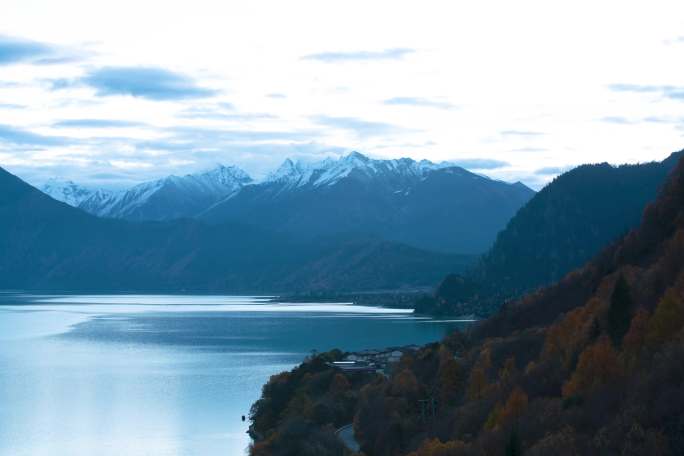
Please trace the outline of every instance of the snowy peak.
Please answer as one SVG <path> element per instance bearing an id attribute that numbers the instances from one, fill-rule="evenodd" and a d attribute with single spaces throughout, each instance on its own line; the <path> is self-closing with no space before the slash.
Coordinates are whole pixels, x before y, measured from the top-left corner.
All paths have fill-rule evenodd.
<path id="1" fill-rule="evenodd" d="M 70 181 L 64 182 L 53 180 L 42 186 L 41 190 L 54 198 L 98 216 L 142 220 L 160 220 L 181 217 L 193 216 L 220 200 L 235 194 L 245 185 L 253 181 L 248 174 L 238 167 L 220 165 L 212 169 L 204 172 L 182 176 L 172 175 L 162 179 L 142 183 L 123 191 L 94 190 L 83 187 Z"/>
<path id="2" fill-rule="evenodd" d="M 187 175 L 186 178 L 191 178 L 209 185 L 232 188 L 236 186 L 246 185 L 252 181 L 252 178 L 243 170 L 235 166 L 227 166 L 219 165 L 217 168 L 200 174 L 191 175 Z"/>
<path id="3" fill-rule="evenodd" d="M 82 202 L 90 197 L 94 192 L 93 190 L 79 185 L 69 180 L 64 181 L 53 178 L 44 183 L 40 188 L 41 191 L 54 199 L 65 203 L 75 207 L 79 206 Z"/>
<path id="4" fill-rule="evenodd" d="M 454 165 L 444 162 L 439 164 L 424 160 L 418 162 L 409 158 L 393 159 L 389 160 L 373 159 L 355 151 L 338 159 L 327 158 L 321 161 L 309 162 L 299 160 L 295 162 L 288 157 L 277 170 L 269 175 L 265 181 L 283 184 L 289 187 L 299 187 L 309 185 L 316 187 L 335 184 L 352 173 L 356 176 L 370 178 L 376 177 L 413 179 L 422 177 L 429 172 L 438 169 L 449 167 Z"/>

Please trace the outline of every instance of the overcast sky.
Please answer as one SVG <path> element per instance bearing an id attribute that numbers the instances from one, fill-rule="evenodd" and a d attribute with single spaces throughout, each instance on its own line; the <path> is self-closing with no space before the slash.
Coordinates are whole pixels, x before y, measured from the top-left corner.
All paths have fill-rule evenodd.
<path id="1" fill-rule="evenodd" d="M 684 1 L 498 1 L 264 1 L 182 1 L 2 0 L 0 17 L 0 165 L 36 184 L 52 176 L 93 185 L 120 186 L 164 176 L 204 170 L 218 164 L 236 164 L 257 177 L 279 165 L 285 157 L 315 158 L 357 150 L 374 157 L 451 160 L 477 172 L 510 181 L 521 180 L 536 189 L 570 166 L 590 162 L 626 163 L 659 160 L 684 146 Z"/>

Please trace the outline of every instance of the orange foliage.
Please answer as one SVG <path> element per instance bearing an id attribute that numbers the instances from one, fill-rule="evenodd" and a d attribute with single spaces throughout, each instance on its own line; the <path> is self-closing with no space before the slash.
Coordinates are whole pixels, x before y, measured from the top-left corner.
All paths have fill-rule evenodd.
<path id="1" fill-rule="evenodd" d="M 516 387 L 511 393 L 501 413 L 500 418 L 502 422 L 520 416 L 527 407 L 528 403 L 528 396 L 520 387 Z"/>
<path id="2" fill-rule="evenodd" d="M 502 385 L 504 385 L 510 381 L 517 371 L 516 367 L 515 356 L 510 356 L 505 362 L 503 366 L 499 371 L 499 380 Z"/>
<path id="3" fill-rule="evenodd" d="M 457 456 L 464 453 L 466 446 L 462 441 L 450 441 L 443 443 L 438 439 L 434 439 L 430 440 L 426 440 L 419 449 L 409 454 L 408 456 Z"/>
<path id="4" fill-rule="evenodd" d="M 330 391 L 334 394 L 341 394 L 346 392 L 350 390 L 351 386 L 346 376 L 340 373 L 337 373 L 331 382 L 330 387 Z"/>
<path id="5" fill-rule="evenodd" d="M 680 331 L 684 325 L 684 305 L 680 296 L 671 288 L 660 301 L 652 317 L 649 322 L 646 337 L 646 342 L 649 346 L 654 347 L 658 346 L 672 339 L 676 333 Z"/>
<path id="6" fill-rule="evenodd" d="M 637 360 L 645 345 L 646 338 L 650 316 L 647 310 L 640 308 L 637 311 L 631 321 L 629 330 L 623 339 L 622 345 L 626 364 L 631 365 Z"/>
<path id="7" fill-rule="evenodd" d="M 511 420 L 518 418 L 524 411 L 527 407 L 528 403 L 528 396 L 520 387 L 516 387 L 511 393 L 506 401 L 505 405 L 497 404 L 490 414 L 485 425 L 485 429 L 496 429 L 501 425 Z"/>
<path id="8" fill-rule="evenodd" d="M 420 387 L 418 382 L 415 376 L 411 370 L 407 369 L 403 370 L 392 378 L 392 382 L 390 388 L 390 394 L 395 396 L 414 397 L 419 393 Z"/>
<path id="9" fill-rule="evenodd" d="M 563 396 L 567 397 L 586 393 L 615 379 L 621 375 L 622 371 L 616 352 L 608 338 L 604 336 L 595 343 L 586 348 L 580 356 L 578 364 L 576 369 L 569 381 L 563 386 Z"/>
<path id="10" fill-rule="evenodd" d="M 484 395 L 489 385 L 488 384 L 487 378 L 483 368 L 479 367 L 474 367 L 471 371 L 468 389 L 467 393 L 468 399 L 473 400 L 481 399 Z"/>
<path id="11" fill-rule="evenodd" d="M 459 389 L 463 382 L 461 370 L 460 366 L 449 349 L 442 345 L 439 350 L 439 358 L 438 379 L 440 400 L 443 404 L 447 404 L 455 399 Z"/>
<path id="12" fill-rule="evenodd" d="M 596 298 L 592 298 L 583 306 L 575 309 L 567 313 L 565 317 L 559 322 L 555 324 L 548 329 L 543 350 L 543 356 L 548 359 L 555 356 L 559 356 L 566 367 L 569 367 L 576 353 L 587 340 L 590 329 L 593 324 L 599 309 L 604 306 L 603 302 Z"/>

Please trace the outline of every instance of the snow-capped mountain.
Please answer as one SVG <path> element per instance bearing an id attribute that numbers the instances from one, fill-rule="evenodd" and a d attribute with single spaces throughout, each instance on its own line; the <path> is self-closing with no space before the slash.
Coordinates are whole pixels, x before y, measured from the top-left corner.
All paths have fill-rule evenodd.
<path id="1" fill-rule="evenodd" d="M 182 176 L 171 176 L 157 180 L 140 184 L 123 191 L 93 190 L 84 190 L 77 194 L 83 196 L 79 199 L 71 197 L 69 204 L 101 217 L 122 218 L 133 220 L 166 220 L 187 217 L 193 217 L 217 202 L 239 191 L 241 187 L 252 181 L 251 177 L 242 170 L 234 166 L 220 166 L 207 172 Z M 64 187 L 64 191 L 57 191 L 54 185 L 48 188 L 58 195 L 66 193 L 71 196 L 76 190 L 71 191 L 71 187 Z M 83 188 L 74 184 L 75 189 Z M 54 197 L 52 193 L 46 193 Z"/>
<path id="2" fill-rule="evenodd" d="M 213 224 L 232 222 L 252 224 L 290 236 L 306 240 L 322 237 L 360 235 L 401 242 L 419 248 L 445 252 L 480 253 L 486 250 L 516 211 L 532 197 L 534 192 L 520 183 L 510 184 L 472 173 L 447 162 L 435 163 L 425 160 L 417 161 L 407 158 L 384 160 L 370 158 L 356 151 L 337 159 L 329 158 L 319 161 L 285 160 L 280 167 L 260 181 L 254 181 L 240 168 L 220 166 L 205 173 L 175 176 L 140 184 L 125 191 L 115 192 L 103 190 L 82 189 L 75 184 L 48 187 L 49 193 L 97 216 L 135 220 L 166 220 L 191 217 Z"/>
<path id="3" fill-rule="evenodd" d="M 280 167 L 265 179 L 264 183 L 279 183 L 291 187 L 334 185 L 353 173 L 357 173 L 359 178 L 389 178 L 396 180 L 422 178 L 428 172 L 438 169 L 453 166 L 447 162 L 436 163 L 426 160 L 417 161 L 407 158 L 384 160 L 372 159 L 358 152 L 353 152 L 348 155 L 336 160 L 329 157 L 321 161 L 311 162 L 299 161 L 295 162 L 287 158 Z"/>
<path id="4" fill-rule="evenodd" d="M 89 198 L 94 192 L 93 190 L 79 185 L 69 180 L 61 180 L 53 178 L 45 182 L 39 189 L 54 199 L 65 203 L 75 207 L 79 206 L 82 202 Z"/>
<path id="5" fill-rule="evenodd" d="M 315 162 L 287 160 L 263 181 L 246 186 L 239 192 L 214 205 L 199 216 L 212 224 L 233 221 L 247 221 L 297 237 L 310 238 L 344 235 L 350 233 L 369 235 L 432 250 L 465 253 L 479 253 L 489 247 L 497 234 L 518 209 L 530 199 L 535 192 L 521 184 L 509 184 L 478 175 L 449 163 L 436 163 L 409 159 L 377 160 L 355 152 L 336 160 L 331 158 Z"/>

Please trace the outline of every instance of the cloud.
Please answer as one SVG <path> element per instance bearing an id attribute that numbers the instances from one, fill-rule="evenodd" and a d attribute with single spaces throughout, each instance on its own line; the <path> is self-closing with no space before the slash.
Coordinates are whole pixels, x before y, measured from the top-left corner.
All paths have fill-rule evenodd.
<path id="1" fill-rule="evenodd" d="M 8 125 L 0 124 L 0 143 L 5 143 L 22 146 L 49 146 L 62 145 L 71 141 L 67 138 L 54 136 L 46 136 L 34 133 Z"/>
<path id="2" fill-rule="evenodd" d="M 405 56 L 415 52 L 415 49 L 405 48 L 393 48 L 380 51 L 362 51 L 340 52 L 325 52 L 306 55 L 301 58 L 304 60 L 310 60 L 328 63 L 342 62 L 363 61 L 394 60 L 402 59 Z"/>
<path id="3" fill-rule="evenodd" d="M 533 152 L 531 153 L 538 152 L 548 152 L 548 148 L 534 147 L 524 147 L 520 148 L 516 148 L 511 150 L 513 152 Z"/>
<path id="4" fill-rule="evenodd" d="M 202 98 L 214 95 L 216 91 L 198 86 L 193 79 L 187 76 L 161 68 L 153 67 L 103 67 L 90 72 L 79 81 L 96 89 L 98 95 L 102 96 L 113 95 L 127 95 L 154 100 L 176 100 Z"/>
<path id="5" fill-rule="evenodd" d="M 318 135 L 318 132 L 308 131 L 279 131 L 257 130 L 253 131 L 243 130 L 218 129 L 195 127 L 177 127 L 170 130 L 175 139 L 183 141 L 191 141 L 197 144 L 207 144 L 212 145 L 225 143 L 246 142 L 281 141 L 307 141 Z"/>
<path id="6" fill-rule="evenodd" d="M 11 37 L 4 35 L 0 35 L 0 65 L 8 65 L 18 63 L 28 63 L 44 65 L 65 63 L 80 59 L 82 57 L 59 47 L 48 44 L 16 37 Z"/>
<path id="7" fill-rule="evenodd" d="M 465 159 L 450 160 L 450 163 L 467 169 L 486 170 L 497 169 L 507 167 L 511 165 L 508 162 L 499 160 L 482 158 L 463 158 Z"/>
<path id="8" fill-rule="evenodd" d="M 138 161 L 140 160 L 110 160 L 111 165 L 116 168 L 127 170 L 148 169 L 152 168 L 155 166 L 153 163 Z"/>
<path id="9" fill-rule="evenodd" d="M 537 169 L 534 173 L 534 174 L 542 176 L 556 175 L 564 173 L 572 168 L 568 167 L 544 167 Z"/>
<path id="10" fill-rule="evenodd" d="M 608 86 L 610 90 L 618 92 L 645 93 L 654 93 L 670 99 L 684 101 L 684 86 L 662 85 L 653 85 L 631 84 L 621 84 L 612 84 Z"/>
<path id="11" fill-rule="evenodd" d="M 123 128 L 144 126 L 144 123 L 124 120 L 106 119 L 67 119 L 58 121 L 52 124 L 53 127 L 60 128 Z"/>
<path id="12" fill-rule="evenodd" d="M 234 112 L 235 109 L 233 105 L 229 103 L 222 103 L 215 107 L 190 107 L 182 111 L 178 116 L 182 118 L 195 119 L 226 120 L 231 121 L 245 121 L 254 120 L 273 119 L 277 118 L 275 115 L 267 113 L 246 113 Z"/>
<path id="13" fill-rule="evenodd" d="M 409 131 L 410 130 L 394 125 L 381 122 L 369 121 L 352 117 L 338 117 L 319 115 L 311 117 L 313 121 L 323 126 L 345 130 L 355 133 L 358 137 L 365 138 L 400 133 Z"/>
<path id="14" fill-rule="evenodd" d="M 284 99 L 288 97 L 284 94 L 280 93 L 271 93 L 266 96 L 273 99 Z"/>
<path id="15" fill-rule="evenodd" d="M 616 124 L 623 125 L 631 125 L 636 123 L 635 121 L 625 118 L 627 117 L 619 116 L 606 116 L 599 119 L 603 122 Z"/>
<path id="16" fill-rule="evenodd" d="M 0 36 L 0 64 L 4 65 L 21 62 L 28 62 L 37 60 L 51 56 L 53 51 L 51 46 L 38 42 L 5 36 Z"/>
<path id="17" fill-rule="evenodd" d="M 18 104 L 10 103 L 0 103 L 0 109 L 12 109 L 10 110 L 22 109 L 26 108 L 26 106 Z"/>
<path id="18" fill-rule="evenodd" d="M 675 45 L 684 43 L 684 36 L 678 36 L 678 37 L 667 39 L 663 41 L 665 45 Z"/>
<path id="19" fill-rule="evenodd" d="M 531 137 L 540 136 L 544 135 L 544 133 L 535 131 L 515 130 L 505 130 L 500 132 L 501 135 L 506 136 L 516 136 Z"/>
<path id="20" fill-rule="evenodd" d="M 454 105 L 448 102 L 444 101 L 431 99 L 427 98 L 413 97 L 394 97 L 384 101 L 384 104 L 389 105 L 400 105 L 411 106 L 428 107 L 442 109 L 451 109 L 455 107 Z"/>

